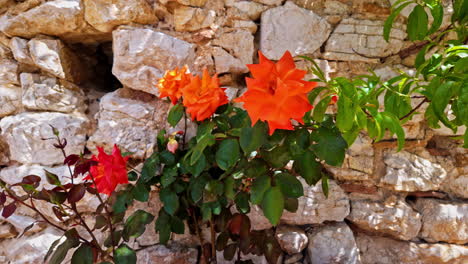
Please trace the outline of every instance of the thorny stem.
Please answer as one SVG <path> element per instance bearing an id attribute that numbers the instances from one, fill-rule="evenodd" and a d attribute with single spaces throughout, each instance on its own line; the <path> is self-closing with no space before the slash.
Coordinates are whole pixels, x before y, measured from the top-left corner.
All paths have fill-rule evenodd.
<path id="1" fill-rule="evenodd" d="M 112 223 L 111 214 L 107 207 L 107 205 L 103 200 L 98 191 L 96 194 L 96 195 L 103 206 L 107 216 L 106 219 L 107 219 L 110 230 L 110 235 L 112 244 L 112 248 L 113 256 L 115 256 L 115 243 L 113 233 L 114 233 L 114 229 Z M 94 178 L 92 174 L 90 172 L 89 174 L 94 185 L 95 187 L 96 185 L 96 183 Z"/>
<path id="2" fill-rule="evenodd" d="M 81 224 L 87 231 L 90 235 L 92 239 L 92 241 L 96 248 L 100 250 L 102 250 L 94 234 L 82 217 L 80 212 L 78 210 L 75 202 L 70 202 L 72 210 L 73 210 L 81 223 Z M 69 164 L 67 164 L 68 169 L 71 177 L 71 181 L 72 185 L 74 184 L 73 177 L 74 176 L 72 172 L 71 168 Z M 60 148 L 65 160 L 67 158 L 66 151 L 65 153 L 64 146 Z M 61 144 L 61 139 L 57 133 L 56 137 L 58 141 L 58 144 Z M 112 233 L 111 236 L 112 238 Z"/>
<path id="3" fill-rule="evenodd" d="M 41 218 L 50 225 L 64 232 L 68 231 L 67 230 L 54 223 L 48 219 L 45 215 L 36 208 L 31 198 L 31 205 L 28 204 L 21 200 L 17 198 L 15 194 L 12 193 L 9 189 L 5 187 L 4 190 L 8 193 L 8 197 L 9 197 L 19 203 L 31 209 L 37 213 L 38 213 Z M 89 243 L 89 241 L 80 236 L 79 235 L 79 239 L 83 240 L 84 242 Z"/>
<path id="4" fill-rule="evenodd" d="M 192 216 L 194 223 L 197 236 L 198 236 L 201 248 L 201 259 L 202 261 L 200 261 L 202 264 L 207 262 L 202 260 L 204 260 L 204 253 L 203 238 L 199 229 L 199 225 L 194 211 L 190 212 L 190 213 Z"/>
<path id="5" fill-rule="evenodd" d="M 216 263 L 216 252 L 215 241 L 216 235 L 214 225 L 212 218 L 211 218 L 209 222 L 210 223 L 211 239 L 211 251 L 212 259 L 210 263 Z"/>

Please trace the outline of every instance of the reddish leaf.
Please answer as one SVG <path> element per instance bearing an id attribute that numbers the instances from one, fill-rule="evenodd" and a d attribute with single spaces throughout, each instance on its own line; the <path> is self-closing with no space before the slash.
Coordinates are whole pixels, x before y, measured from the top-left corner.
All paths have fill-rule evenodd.
<path id="1" fill-rule="evenodd" d="M 23 177 L 22 182 L 22 184 L 26 184 L 33 185 L 35 189 L 36 188 L 38 187 L 41 180 L 41 178 L 39 176 L 35 175 L 31 175 Z"/>
<path id="2" fill-rule="evenodd" d="M 229 223 L 228 228 L 231 234 L 239 235 L 240 233 L 242 223 L 243 219 L 242 215 L 237 213 L 237 214 L 234 215 Z"/>
<path id="3" fill-rule="evenodd" d="M 69 183 L 61 186 L 58 186 L 52 189 L 52 191 L 58 191 L 67 190 L 74 186 L 73 184 Z"/>
<path id="4" fill-rule="evenodd" d="M 16 206 L 15 202 L 10 203 L 9 205 L 5 206 L 2 212 L 2 216 L 5 218 L 7 218 L 12 215 L 15 211 L 17 207 Z"/>
<path id="5" fill-rule="evenodd" d="M 5 204 L 6 200 L 6 196 L 5 192 L 1 192 L 3 193 L 0 193 L 0 206 L 3 206 Z"/>
<path id="6" fill-rule="evenodd" d="M 78 184 L 80 185 L 76 185 L 71 188 L 68 194 L 68 202 L 71 203 L 75 203 L 82 199 L 85 194 L 86 190 L 85 186 L 82 184 Z"/>
<path id="7" fill-rule="evenodd" d="M 55 215 L 60 221 L 64 221 L 63 218 L 63 216 L 65 216 L 61 210 L 58 206 L 55 206 L 52 208 Z"/>
<path id="8" fill-rule="evenodd" d="M 79 160 L 80 158 L 78 155 L 74 154 L 67 156 L 64 160 L 64 164 L 71 166 L 75 165 Z"/>

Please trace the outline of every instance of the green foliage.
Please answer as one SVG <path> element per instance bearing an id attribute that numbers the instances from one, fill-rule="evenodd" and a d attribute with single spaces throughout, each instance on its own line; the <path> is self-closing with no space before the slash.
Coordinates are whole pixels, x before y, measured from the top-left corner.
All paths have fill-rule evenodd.
<path id="1" fill-rule="evenodd" d="M 125 244 L 142 235 L 150 224 L 154 223 L 154 230 L 159 234 L 159 243 L 166 244 L 173 234 L 200 234 L 202 227 L 209 227 L 213 237 L 201 247 L 207 262 L 217 254 L 211 251 L 213 245 L 229 261 L 238 253 L 264 255 L 269 263 L 277 263 L 282 251 L 272 230 L 252 231 L 248 214 L 252 204 L 260 207 L 265 217 L 275 226 L 279 224 L 284 210 L 295 212 L 304 193 L 304 184 L 314 185 L 320 182 L 324 196 L 329 196 L 329 177 L 326 167 L 343 165 L 347 150 L 361 133 L 365 133 L 376 142 L 384 139 L 394 141 L 400 150 L 404 148 L 405 136 L 402 125 L 423 110 L 428 125 L 437 128 L 443 125 L 456 132 L 460 127 L 468 125 L 468 65 L 467 26 L 468 0 L 453 0 L 454 10 L 449 27 L 441 28 L 445 13 L 440 0 L 399 0 L 394 3 L 392 10 L 384 25 L 383 38 L 390 41 L 392 27 L 403 9 L 414 4 L 407 21 L 408 40 L 417 41 L 418 50 L 415 60 L 415 72 L 411 74 L 403 72 L 384 82 L 373 72 L 351 78 L 327 78 L 312 58 L 304 57 L 313 64 L 309 70 L 320 84 L 308 94 L 308 101 L 315 107 L 293 125 L 292 130 L 278 129 L 270 136 L 267 122 L 252 120 L 246 111 L 232 104 L 222 105 L 212 117 L 198 123 L 196 136 L 190 139 L 179 133 L 168 135 L 163 129 L 155 136 L 157 144 L 151 155 L 144 161 L 140 172 L 137 166 L 128 173 L 129 184 L 103 201 L 97 209 L 93 231 L 107 232 L 103 246 L 98 241 L 85 239 L 73 228 L 67 229 L 65 237 L 54 242 L 45 258 L 50 263 L 61 263 L 73 249 L 72 263 L 92 263 L 112 259 L 116 263 L 136 263 L 136 249 Z M 87 193 L 98 195 L 92 183 L 61 184 L 58 176 L 46 170 L 46 181 L 55 187 L 51 190 L 38 190 L 42 178 L 31 174 L 17 184 L 27 195 L 23 197 L 49 202 L 56 217 L 62 220 L 72 217 L 69 212 L 70 207 L 74 215 L 81 216 L 74 205 Z M 156 217 L 142 209 L 127 214 L 127 208 L 135 202 L 148 202 L 153 191 L 157 189 L 162 206 Z M 92 164 L 81 156 L 71 155 L 65 158 L 65 164 L 75 166 L 74 176 L 85 174 Z M 4 207 L 2 215 L 7 217 L 14 213 L 18 201 L 5 201 L 13 194 L 0 192 L 0 206 Z M 183 105 L 177 104 L 170 110 L 167 120 L 171 126 L 175 127 L 186 114 Z M 167 147 L 169 140 L 176 147 L 176 152 Z M 64 149 L 65 142 L 59 140 L 58 147 Z M 468 131 L 463 137 L 467 148 Z M 82 224 L 77 216 L 72 222 Z M 6 183 L 0 181 L 1 188 L 6 187 Z M 445 38 L 450 33 L 456 37 Z"/>

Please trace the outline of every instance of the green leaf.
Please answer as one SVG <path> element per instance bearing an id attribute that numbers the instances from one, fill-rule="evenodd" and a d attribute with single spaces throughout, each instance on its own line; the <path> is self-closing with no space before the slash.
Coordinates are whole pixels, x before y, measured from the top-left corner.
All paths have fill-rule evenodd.
<path id="1" fill-rule="evenodd" d="M 337 129 L 333 128 L 324 127 L 322 126 L 316 130 L 311 133 L 311 141 L 315 141 L 317 143 L 311 146 L 312 150 L 313 150 L 317 157 L 323 160 L 328 164 L 334 166 L 341 166 L 345 156 L 345 151 L 347 147 L 347 143 L 346 142 Z"/>
<path id="2" fill-rule="evenodd" d="M 161 163 L 165 164 L 167 166 L 171 166 L 175 165 L 175 155 L 167 150 L 162 150 L 164 151 L 161 151 L 159 155 L 160 155 L 160 159 Z"/>
<path id="3" fill-rule="evenodd" d="M 123 231 L 122 236 L 125 241 L 129 241 L 129 239 L 133 237 L 134 238 L 141 236 L 144 232 L 146 228 L 146 225 L 153 221 L 154 217 L 153 215 L 145 211 L 141 210 L 137 210 L 137 211 L 133 213 L 130 217 L 128 217 L 125 223 Z"/>
<path id="4" fill-rule="evenodd" d="M 161 177 L 161 183 L 163 187 L 167 187 L 174 182 L 177 178 L 178 173 L 177 171 L 177 167 L 165 167 L 163 173 Z"/>
<path id="5" fill-rule="evenodd" d="M 135 251 L 124 244 L 120 245 L 115 251 L 115 255 L 114 258 L 115 264 L 136 264 L 137 258 L 136 253 Z"/>
<path id="6" fill-rule="evenodd" d="M 157 152 L 154 152 L 145 162 L 142 169 L 141 174 L 141 180 L 145 182 L 147 182 L 153 178 L 155 176 L 157 167 L 158 167 L 160 161 L 159 160 L 159 156 Z"/>
<path id="7" fill-rule="evenodd" d="M 240 141 L 240 145 L 245 154 L 248 155 L 262 146 L 267 140 L 267 136 L 268 130 L 266 124 L 263 122 L 259 121 L 252 127 L 246 127 L 242 128 L 239 140 Z"/>
<path id="8" fill-rule="evenodd" d="M 235 184 L 235 179 L 231 176 L 230 176 L 226 178 L 224 182 L 224 191 L 225 197 L 226 197 L 232 200 L 235 196 L 235 192 L 234 188 Z"/>
<path id="9" fill-rule="evenodd" d="M 65 232 L 66 240 L 55 249 L 54 248 L 53 253 L 48 263 L 51 264 L 60 264 L 65 258 L 69 250 L 76 247 L 80 244 L 78 238 L 78 234 L 75 228 L 74 228 Z"/>
<path id="10" fill-rule="evenodd" d="M 179 103 L 179 104 L 174 105 L 171 109 L 168 115 L 168 117 L 167 119 L 169 124 L 173 127 L 175 127 L 179 122 L 183 116 L 184 112 L 184 108 L 182 104 Z"/>
<path id="11" fill-rule="evenodd" d="M 277 147 L 270 151 L 262 151 L 261 154 L 265 161 L 266 161 L 271 164 L 272 167 L 277 168 L 282 168 L 292 159 L 289 150 L 288 146 L 285 144 L 282 145 Z"/>
<path id="12" fill-rule="evenodd" d="M 46 263 L 46 261 L 50 255 L 54 252 L 55 249 L 58 244 L 62 239 L 62 237 L 60 237 L 60 238 L 54 241 L 49 248 L 45 256 L 44 257 L 44 263 Z"/>
<path id="13" fill-rule="evenodd" d="M 308 97 L 310 104 L 315 105 L 315 101 L 319 94 L 327 88 L 325 87 L 318 87 L 314 88 L 309 94 Z"/>
<path id="14" fill-rule="evenodd" d="M 160 200 L 163 202 L 165 211 L 170 215 L 174 215 L 177 210 L 179 207 L 179 199 L 177 195 L 174 191 L 169 188 L 163 188 L 160 192 Z"/>
<path id="15" fill-rule="evenodd" d="M 313 119 L 314 120 L 318 122 L 322 122 L 324 118 L 325 113 L 328 107 L 331 100 L 332 96 L 328 96 L 323 99 L 319 101 L 320 102 L 316 104 L 314 108 L 312 117 Z"/>
<path id="16" fill-rule="evenodd" d="M 294 176 L 288 173 L 280 173 L 276 175 L 275 176 L 276 185 L 279 186 L 282 193 L 285 197 L 296 198 L 298 198 L 304 195 L 303 187 L 301 182 Z"/>
<path id="17" fill-rule="evenodd" d="M 235 139 L 227 139 L 222 141 L 217 152 L 216 153 L 216 161 L 219 167 L 224 170 L 227 170 L 235 164 L 240 157 L 239 142 Z"/>
<path id="18" fill-rule="evenodd" d="M 325 196 L 326 197 L 328 198 L 329 193 L 329 189 L 328 176 L 325 174 L 323 174 L 322 179 L 322 184 L 321 182 L 322 188 L 322 190 Z"/>
<path id="19" fill-rule="evenodd" d="M 381 114 L 382 116 L 382 120 L 384 124 L 384 126 L 397 135 L 398 147 L 398 151 L 399 151 L 404 147 L 405 139 L 405 134 L 403 129 L 401 126 L 400 121 L 392 114 L 387 112 L 383 112 Z"/>
<path id="20" fill-rule="evenodd" d="M 158 217 L 155 222 L 155 231 L 160 234 L 159 235 L 159 241 L 161 244 L 165 244 L 169 241 L 171 232 L 171 216 L 166 213 L 164 209 L 160 209 Z"/>
<path id="21" fill-rule="evenodd" d="M 194 148 L 193 146 L 192 152 L 188 152 L 188 154 L 191 153 L 190 165 L 195 165 L 195 164 L 201 157 L 205 148 L 214 144 L 215 142 L 215 137 L 211 134 L 207 133 L 207 134 L 202 135 L 198 141 L 197 139 L 197 143 Z"/>
<path id="22" fill-rule="evenodd" d="M 453 90 L 454 82 L 448 81 L 450 82 L 445 82 L 438 86 L 435 91 L 433 96 L 431 105 L 433 106 L 434 113 L 439 119 L 443 124 L 454 131 L 456 130 L 456 126 L 453 125 L 449 120 L 446 114 L 445 115 L 445 110 L 450 101 L 450 100 L 455 92 L 455 88 Z"/>
<path id="23" fill-rule="evenodd" d="M 48 171 L 44 169 L 46 177 L 47 182 L 53 185 L 57 186 L 61 186 L 61 183 L 57 175 Z"/>
<path id="24" fill-rule="evenodd" d="M 190 186 L 190 192 L 192 200 L 196 203 L 201 200 L 202 196 L 203 196 L 203 192 L 207 183 L 208 183 L 210 179 L 209 176 L 208 177 L 206 173 L 204 174 L 203 174 L 199 177 L 191 181 Z"/>
<path id="25" fill-rule="evenodd" d="M 135 184 L 135 185 L 131 192 L 134 199 L 141 202 L 145 202 L 148 201 L 149 197 L 149 193 L 150 191 L 148 187 L 144 184 L 139 181 Z"/>
<path id="26" fill-rule="evenodd" d="M 271 180 L 269 176 L 265 174 L 261 176 L 254 179 L 251 189 L 250 201 L 254 204 L 260 204 L 262 201 L 265 193 L 271 186 Z"/>
<path id="27" fill-rule="evenodd" d="M 135 171 L 132 171 L 128 172 L 128 180 L 131 181 L 136 181 L 138 179 L 138 175 Z"/>
<path id="28" fill-rule="evenodd" d="M 440 2 L 439 1 L 436 5 L 430 8 L 431 13 L 433 17 L 433 21 L 428 33 L 426 34 L 430 35 L 436 32 L 440 27 L 443 21 L 444 12 L 442 3 Z"/>
<path id="29" fill-rule="evenodd" d="M 117 193 L 116 198 L 117 196 L 116 200 L 112 206 L 113 210 L 113 212 L 117 214 L 125 212 L 128 207 L 128 206 L 132 204 L 132 194 L 128 191 L 121 191 Z"/>
<path id="30" fill-rule="evenodd" d="M 408 18 L 408 22 L 407 29 L 408 36 L 411 41 L 419 40 L 423 40 L 426 36 L 428 32 L 428 16 L 426 12 L 422 6 L 418 5 L 416 5 L 412 12 L 410 14 Z"/>
<path id="31" fill-rule="evenodd" d="M 109 233 L 109 236 L 105 239 L 104 244 L 105 247 L 112 247 L 112 246 L 114 243 L 116 247 L 118 245 L 122 237 L 123 230 L 114 230 L 116 231 L 112 232 L 112 237 Z"/>
<path id="32" fill-rule="evenodd" d="M 197 177 L 203 172 L 206 167 L 207 163 L 206 158 L 204 154 L 201 154 L 198 160 L 192 165 L 191 166 L 189 160 L 186 156 L 182 161 L 182 166 L 189 172 L 194 176 Z"/>
<path id="33" fill-rule="evenodd" d="M 184 234 L 185 230 L 185 226 L 183 221 L 179 218 L 175 216 L 173 216 L 170 223 L 172 232 L 176 233 L 177 234 Z"/>
<path id="34" fill-rule="evenodd" d="M 284 198 L 282 193 L 279 187 L 275 186 L 268 189 L 265 194 L 262 202 L 262 206 L 263 212 L 265 216 L 270 222 L 274 227 L 278 224 L 282 214 L 284 207 Z"/>
<path id="35" fill-rule="evenodd" d="M 322 167 L 320 163 L 316 159 L 315 155 L 311 150 L 307 150 L 303 155 L 294 160 L 294 168 L 305 180 L 309 185 L 314 185 L 320 180 Z"/>
<path id="36" fill-rule="evenodd" d="M 206 186 L 205 185 L 205 190 L 206 190 L 210 193 L 214 194 L 215 195 L 220 195 L 223 193 L 224 189 L 223 183 L 217 180 L 210 180 Z"/>
<path id="37" fill-rule="evenodd" d="M 249 200 L 249 194 L 245 192 L 240 192 L 236 195 L 235 200 L 237 210 L 243 214 L 245 214 L 249 213 L 250 209 Z"/>
<path id="38" fill-rule="evenodd" d="M 337 103 L 338 107 L 338 110 L 336 118 L 336 124 L 339 129 L 343 132 L 350 130 L 353 126 L 355 118 L 355 108 L 353 102 L 348 97 L 344 96 L 340 97 Z"/>
<path id="39" fill-rule="evenodd" d="M 93 255 L 92 248 L 89 246 L 85 244 L 82 244 L 74 253 L 71 260 L 71 264 L 93 264 Z"/>
<path id="40" fill-rule="evenodd" d="M 412 3 L 412 1 L 408 1 L 408 2 L 402 4 L 393 10 L 386 20 L 384 24 L 384 30 L 383 32 L 384 38 L 388 43 L 389 39 L 391 30 L 395 19 L 405 7 Z"/>
<path id="41" fill-rule="evenodd" d="M 298 207 L 298 199 L 296 198 L 286 198 L 285 201 L 285 207 L 284 209 L 290 212 L 295 213 L 297 211 Z"/>

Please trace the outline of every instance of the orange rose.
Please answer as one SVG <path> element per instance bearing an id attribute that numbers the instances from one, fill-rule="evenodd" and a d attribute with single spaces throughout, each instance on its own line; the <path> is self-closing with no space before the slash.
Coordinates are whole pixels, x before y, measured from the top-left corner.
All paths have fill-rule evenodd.
<path id="1" fill-rule="evenodd" d="M 291 119 L 295 120 L 302 124 L 304 114 L 312 109 L 312 105 L 308 101 L 307 94 L 316 86 L 316 82 L 309 82 L 302 80 L 307 72 L 296 68 L 291 55 L 288 50 L 276 64 L 268 59 L 259 51 L 259 64 L 255 64 L 247 65 L 251 72 L 253 78 L 246 78 L 247 90 L 243 95 L 235 100 L 237 102 L 242 102 L 250 117 L 253 125 L 259 120 L 268 122 L 270 134 L 273 134 L 276 129 L 280 129 L 293 130 Z"/>
<path id="2" fill-rule="evenodd" d="M 223 88 L 220 88 L 217 76 L 210 77 L 208 71 L 204 69 L 202 78 L 196 76 L 192 76 L 189 84 L 182 88 L 183 105 L 186 107 L 186 111 L 190 114 L 192 120 L 202 121 L 212 116 L 218 107 L 229 102 Z"/>
<path id="3" fill-rule="evenodd" d="M 172 103 L 172 104 L 176 104 L 182 95 L 181 91 L 183 87 L 187 85 L 190 81 L 191 74 L 187 73 L 188 69 L 186 65 L 180 69 L 176 68 L 170 71 L 166 71 L 166 72 L 163 78 L 159 79 L 157 86 L 160 93 L 159 97 L 162 98 L 169 97 Z"/>

